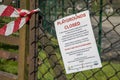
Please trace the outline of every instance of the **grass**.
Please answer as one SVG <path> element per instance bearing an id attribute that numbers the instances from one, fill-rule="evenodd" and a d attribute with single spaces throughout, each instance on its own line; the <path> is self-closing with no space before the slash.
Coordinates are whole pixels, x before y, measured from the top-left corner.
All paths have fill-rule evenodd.
<path id="1" fill-rule="evenodd" d="M 18 63 L 14 61 L 10 61 L 2 59 L 0 59 L 0 71 L 4 71 L 10 73 L 17 74 L 18 66 L 17 68 Z"/>
<path id="2" fill-rule="evenodd" d="M 17 68 L 18 64 L 17 61 L 8 60 L 2 59 L 0 57 L 0 71 L 4 71 L 10 73 L 17 74 L 18 72 L 17 73 L 18 68 L 18 66 Z M 15 53 L 19 52 L 18 51 L 18 46 L 15 46 L 6 44 L 0 43 L 0 50 L 4 50 L 9 51 Z"/>
<path id="3" fill-rule="evenodd" d="M 69 80 L 108 80 L 106 79 L 113 80 L 119 80 L 120 78 L 120 62 L 118 61 L 111 61 L 109 62 L 105 61 L 107 62 L 102 62 L 103 67 L 98 69 L 98 68 L 96 69 L 88 70 L 80 72 L 78 72 L 74 74 L 66 74 L 66 75 L 68 79 Z M 39 58 L 41 59 L 42 63 L 39 67 L 38 70 L 38 80 L 54 80 L 54 75 L 55 75 L 51 67 L 47 58 L 46 59 L 46 54 L 42 49 L 39 54 Z M 10 61 L 2 59 L 0 59 L 0 71 L 3 71 L 15 74 L 18 74 L 18 63 L 14 61 Z M 63 64 L 59 50 L 60 49 L 56 49 L 56 53 L 59 60 L 60 58 L 60 61 L 59 61 L 62 66 L 63 67 L 64 67 Z"/>
<path id="4" fill-rule="evenodd" d="M 87 71 L 78 72 L 74 74 L 66 74 L 66 75 L 68 79 L 69 80 L 108 80 L 106 79 L 113 80 L 119 80 L 120 78 L 120 61 L 104 61 L 106 62 L 102 62 L 103 67 L 98 69 L 86 70 Z M 40 60 L 41 58 L 42 63 L 38 68 L 38 80 L 54 80 L 54 75 L 55 75 L 50 65 L 45 52 L 43 52 L 45 51 L 41 49 L 38 57 L 39 57 Z M 0 59 L 0 71 L 3 71 L 8 72 L 14 74 L 18 74 L 18 63 L 14 61 L 4 60 L 5 59 Z M 52 38 L 51 41 L 54 43 L 51 43 L 55 46 L 53 47 L 56 47 L 56 51 L 55 51 L 57 56 L 60 61 L 59 61 L 63 68 L 64 68 L 61 56 L 59 49 L 58 44 L 56 40 L 57 39 Z M 17 52 L 18 48 L 19 47 L 14 46 L 10 46 L 1 44 L 0 47 L 2 49 L 9 50 L 7 51 Z M 10 50 L 13 48 L 15 50 Z"/>
<path id="5" fill-rule="evenodd" d="M 66 75 L 68 79 L 69 80 L 89 80 L 87 79 L 92 80 L 108 80 L 106 79 L 113 80 L 118 80 L 120 79 L 119 75 L 120 77 L 120 62 L 118 61 L 113 61 L 109 62 L 105 61 L 107 62 L 102 62 L 103 67 L 98 69 L 98 68 L 96 69 L 88 70 L 80 72 L 73 74 L 66 74 Z M 54 80 L 54 75 L 53 71 L 50 67 L 50 65 L 47 59 L 44 51 L 40 51 L 42 52 L 39 54 L 40 59 L 41 58 L 43 62 L 39 68 L 38 75 L 39 80 Z M 60 54 L 58 53 L 56 53 L 59 59 L 61 58 Z M 60 62 L 62 65 L 63 67 L 62 59 Z"/>
<path id="6" fill-rule="evenodd" d="M 9 51 L 14 53 L 18 53 L 18 46 L 12 45 L 1 43 L 0 44 L 0 50 L 4 50 Z"/>

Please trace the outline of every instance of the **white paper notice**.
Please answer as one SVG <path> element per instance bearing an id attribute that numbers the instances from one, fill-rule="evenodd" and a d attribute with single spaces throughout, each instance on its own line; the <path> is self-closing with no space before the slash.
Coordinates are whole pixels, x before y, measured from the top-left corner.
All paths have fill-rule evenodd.
<path id="1" fill-rule="evenodd" d="M 98 68 L 102 67 L 100 58 L 98 52 L 97 48 L 96 43 L 93 32 L 90 20 L 89 11 L 87 11 L 89 10 L 85 11 L 75 14 L 65 17 L 61 19 L 56 20 L 54 24 L 55 24 L 55 27 L 59 44 L 65 68 L 67 74 L 70 73 L 78 72 L 81 71 L 91 69 Z"/>

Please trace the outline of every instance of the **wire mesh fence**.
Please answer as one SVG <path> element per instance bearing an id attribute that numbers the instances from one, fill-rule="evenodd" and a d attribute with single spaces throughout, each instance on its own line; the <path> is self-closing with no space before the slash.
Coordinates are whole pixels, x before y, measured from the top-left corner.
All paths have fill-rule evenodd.
<path id="1" fill-rule="evenodd" d="M 38 33 L 37 39 L 38 49 L 38 72 L 37 70 L 38 76 L 38 80 L 120 80 L 120 45 L 119 47 L 120 39 L 120 15 L 119 8 L 120 8 L 119 4 L 120 2 L 116 0 L 117 1 L 110 0 L 106 0 L 101 4 L 99 3 L 103 0 L 99 1 L 101 0 L 44 0 L 46 1 L 39 0 L 39 6 L 41 10 L 41 12 L 39 18 L 39 25 L 37 26 L 39 30 Z M 82 11 L 86 10 L 89 9 L 91 17 L 91 22 L 93 27 L 94 33 L 97 43 L 98 46 L 101 50 L 100 54 L 102 62 L 102 68 L 84 71 L 76 73 L 70 74 L 66 74 L 64 68 L 61 55 L 56 37 L 56 35 L 54 25 L 54 21 L 57 19 Z M 102 16 L 102 21 L 100 21 L 100 16 Z M 101 30 L 100 28 L 100 24 L 102 24 Z M 102 8 L 102 12 L 100 12 L 101 10 Z M 100 40 L 100 44 L 99 42 Z"/>
<path id="2" fill-rule="evenodd" d="M 37 72 L 37 79 L 40 80 L 120 80 L 120 33 L 120 5 L 119 7 L 120 1 L 117 0 L 39 0 L 39 7 L 41 10 L 41 12 L 39 14 L 39 20 L 37 21 L 35 26 L 36 30 L 35 40 L 37 40 L 33 43 L 38 47 L 34 49 L 38 51 L 36 52 L 34 57 L 36 65 L 33 65 L 36 67 L 33 72 L 33 73 L 30 74 L 35 74 L 35 76 Z M 71 74 L 66 74 L 65 71 L 59 47 L 56 36 L 54 25 L 54 21 L 57 19 L 64 17 L 68 15 L 74 14 L 85 10 L 89 10 L 90 11 L 91 21 L 94 33 L 98 47 L 100 50 L 100 54 L 102 62 L 102 68 L 89 70 L 75 73 Z M 12 2 L 13 6 L 14 6 L 19 8 L 19 4 L 19 0 L 15 0 Z M 100 17 L 102 17 L 102 21 L 101 22 Z M 2 21 L 0 21 L 1 26 L 2 25 Z M 14 3 L 14 1 L 18 1 L 18 2 Z M 101 1 L 104 3 L 100 4 Z M 101 24 L 102 26 L 99 25 Z M 37 58 L 37 63 L 36 61 Z M 101 10 L 102 8 L 102 12 Z"/>

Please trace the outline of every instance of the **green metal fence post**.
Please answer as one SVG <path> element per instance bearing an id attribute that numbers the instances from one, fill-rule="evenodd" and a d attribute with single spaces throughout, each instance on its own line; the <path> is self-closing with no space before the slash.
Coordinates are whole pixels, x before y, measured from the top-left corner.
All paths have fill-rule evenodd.
<path id="1" fill-rule="evenodd" d="M 64 17 L 64 0 L 62 0 L 62 17 Z"/>
<path id="2" fill-rule="evenodd" d="M 101 52 L 101 43 L 102 39 L 101 41 L 102 33 L 102 16 L 103 8 L 102 10 L 103 0 L 100 0 L 100 6 L 99 19 L 99 25 L 98 23 L 99 28 L 98 39 L 98 47 L 99 55 Z"/>

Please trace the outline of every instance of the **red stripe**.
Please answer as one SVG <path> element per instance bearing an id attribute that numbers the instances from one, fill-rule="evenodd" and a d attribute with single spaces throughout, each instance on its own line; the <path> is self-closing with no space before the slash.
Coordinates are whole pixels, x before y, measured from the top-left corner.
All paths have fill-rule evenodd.
<path id="1" fill-rule="evenodd" d="M 1 16 L 8 16 L 8 17 L 13 13 L 15 9 L 11 6 L 7 6 L 7 7 L 3 12 Z"/>
<path id="2" fill-rule="evenodd" d="M 5 35 L 6 30 L 7 26 L 6 24 L 5 27 L 4 25 L 1 29 L 0 27 L 0 35 Z"/>
<path id="3" fill-rule="evenodd" d="M 28 15 L 26 18 L 26 23 L 30 20 L 31 16 L 32 15 Z"/>
<path id="4" fill-rule="evenodd" d="M 36 12 L 38 11 L 33 10 L 31 11 L 30 12 L 31 15 L 35 13 Z"/>
<path id="5" fill-rule="evenodd" d="M 19 12 L 23 9 L 18 8 L 20 9 L 17 9 L 18 13 Z"/>
<path id="6" fill-rule="evenodd" d="M 20 15 L 22 17 L 26 16 L 28 14 L 25 12 L 20 12 L 19 16 Z"/>
<path id="7" fill-rule="evenodd" d="M 21 18 L 16 18 L 18 19 L 14 21 L 14 27 L 13 32 L 15 32 L 19 29 L 19 25 L 21 21 Z"/>

